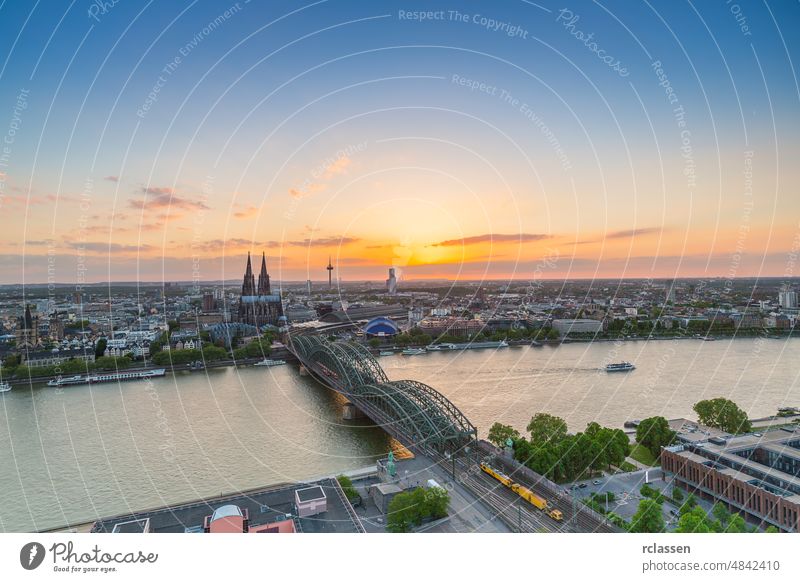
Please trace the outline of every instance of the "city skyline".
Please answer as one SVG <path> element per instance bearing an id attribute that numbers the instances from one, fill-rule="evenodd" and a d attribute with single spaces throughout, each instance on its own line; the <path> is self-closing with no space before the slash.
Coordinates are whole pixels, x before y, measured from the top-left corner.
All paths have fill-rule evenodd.
<path id="1" fill-rule="evenodd" d="M 797 16 L 797 6 L 779 5 L 747 15 L 747 31 L 726 5 L 684 9 L 613 4 L 560 10 L 532 5 L 464 8 L 416 3 L 374 7 L 347 2 L 260 7 L 243 1 L 226 6 L 159 7 L 159 19 L 133 6 L 49 14 L 22 6 L 3 7 L 4 49 L 19 51 L 0 68 L 0 128 L 6 147 L 0 160 L 0 203 L 5 233 L 0 245 L 0 284 L 237 279 L 246 251 L 266 249 L 274 280 L 322 280 L 329 255 L 340 280 L 383 280 L 391 266 L 402 280 L 446 279 L 792 277 L 800 248 L 798 169 L 791 164 L 798 151 L 797 83 L 790 66 L 800 55 L 775 25 Z M 616 57 L 611 64 L 599 59 L 595 49 Z M 50 38 L 36 33 L 36 26 L 56 30 Z"/>

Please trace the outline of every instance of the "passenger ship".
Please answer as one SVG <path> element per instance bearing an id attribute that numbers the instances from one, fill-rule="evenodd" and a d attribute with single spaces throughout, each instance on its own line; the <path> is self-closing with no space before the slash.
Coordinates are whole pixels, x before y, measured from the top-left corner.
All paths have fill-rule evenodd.
<path id="1" fill-rule="evenodd" d="M 47 386 L 58 387 L 73 385 L 88 384 L 119 381 L 144 379 L 165 376 L 166 369 L 152 369 L 154 370 L 123 372 L 119 372 L 102 374 L 84 375 L 78 375 L 64 378 L 60 376 L 47 382 Z"/>
<path id="2" fill-rule="evenodd" d="M 607 372 L 611 372 L 630 371 L 635 369 L 635 367 L 632 363 L 628 362 L 622 362 L 620 363 L 611 363 L 606 365 L 605 369 Z"/>
<path id="3" fill-rule="evenodd" d="M 254 366 L 263 366 L 270 367 L 282 365 L 286 364 L 285 360 L 278 359 L 274 360 L 265 358 L 265 359 L 255 363 Z"/>

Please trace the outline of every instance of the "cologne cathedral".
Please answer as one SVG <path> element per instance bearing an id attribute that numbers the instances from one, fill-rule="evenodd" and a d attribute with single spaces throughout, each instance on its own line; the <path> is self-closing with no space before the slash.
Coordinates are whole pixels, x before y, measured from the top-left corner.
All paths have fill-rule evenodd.
<path id="1" fill-rule="evenodd" d="M 281 298 L 279 293 L 272 294 L 270 283 L 270 278 L 267 272 L 266 257 L 262 253 L 262 262 L 257 284 L 252 270 L 250 254 L 248 253 L 247 262 L 238 309 L 237 320 L 242 323 L 255 326 L 260 329 L 265 325 L 278 326 L 283 313 Z"/>

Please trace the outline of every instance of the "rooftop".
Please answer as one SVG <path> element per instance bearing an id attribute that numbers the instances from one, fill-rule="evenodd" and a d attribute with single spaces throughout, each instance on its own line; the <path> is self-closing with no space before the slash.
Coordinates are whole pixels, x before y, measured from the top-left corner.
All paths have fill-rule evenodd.
<path id="1" fill-rule="evenodd" d="M 299 531 L 313 533 L 355 533 L 359 531 L 349 514 L 341 497 L 334 492 L 335 484 L 333 479 L 323 479 L 318 482 L 275 486 L 147 510 L 125 515 L 99 519 L 94 524 L 91 531 L 97 533 L 111 533 L 115 527 L 137 520 L 149 520 L 149 531 L 155 533 L 181 533 L 201 531 L 206 516 L 219 511 L 234 511 L 226 508 L 233 506 L 237 512 L 247 510 L 251 529 L 286 519 L 286 515 L 297 516 L 294 500 L 295 491 L 313 490 L 327 497 L 327 508 L 324 513 L 306 518 L 295 518 Z"/>

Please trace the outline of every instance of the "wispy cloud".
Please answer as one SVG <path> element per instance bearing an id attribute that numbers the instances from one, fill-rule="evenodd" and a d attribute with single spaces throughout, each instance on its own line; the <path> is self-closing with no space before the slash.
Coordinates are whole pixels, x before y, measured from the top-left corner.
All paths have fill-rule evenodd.
<path id="1" fill-rule="evenodd" d="M 104 179 L 106 181 L 115 182 L 115 183 L 119 182 L 119 178 L 118 176 L 110 175 L 109 176 L 105 176 Z"/>
<path id="2" fill-rule="evenodd" d="M 467 237 L 459 239 L 452 239 L 439 242 L 430 246 L 454 246 L 469 245 L 490 242 L 494 243 L 507 242 L 533 242 L 553 238 L 553 235 L 528 233 L 520 233 L 516 234 L 485 234 Z"/>
<path id="3" fill-rule="evenodd" d="M 208 205 L 201 201 L 192 200 L 177 194 L 174 188 L 164 187 L 145 187 L 140 190 L 145 196 L 145 200 L 134 199 L 129 201 L 129 205 L 134 208 L 141 209 L 147 207 L 148 209 L 175 208 L 190 210 L 209 210 Z"/>
<path id="4" fill-rule="evenodd" d="M 340 174 L 346 173 L 347 168 L 351 165 L 352 161 L 348 156 L 344 156 L 339 158 L 327 166 L 322 176 L 324 180 L 329 180 Z"/>
<path id="5" fill-rule="evenodd" d="M 342 246 L 358 242 L 362 239 L 354 237 L 343 237 L 331 236 L 329 237 L 323 237 L 314 239 L 308 238 L 298 241 L 290 241 L 282 243 L 285 245 L 303 247 L 323 247 Z"/>
<path id="6" fill-rule="evenodd" d="M 642 236 L 659 233 L 663 231 L 664 227 L 644 227 L 646 228 L 641 228 L 626 230 L 615 231 L 606 234 L 605 238 L 613 239 L 630 238 L 638 236 Z"/>
<path id="7" fill-rule="evenodd" d="M 259 211 L 259 208 L 255 206 L 241 206 L 237 205 L 239 209 L 233 213 L 233 216 L 238 219 L 247 219 L 257 215 Z"/>
<path id="8" fill-rule="evenodd" d="M 100 242 L 91 242 L 74 241 L 67 243 L 68 247 L 78 250 L 83 250 L 98 253 L 118 253 L 145 252 L 155 249 L 152 245 L 133 245 L 116 243 Z"/>

